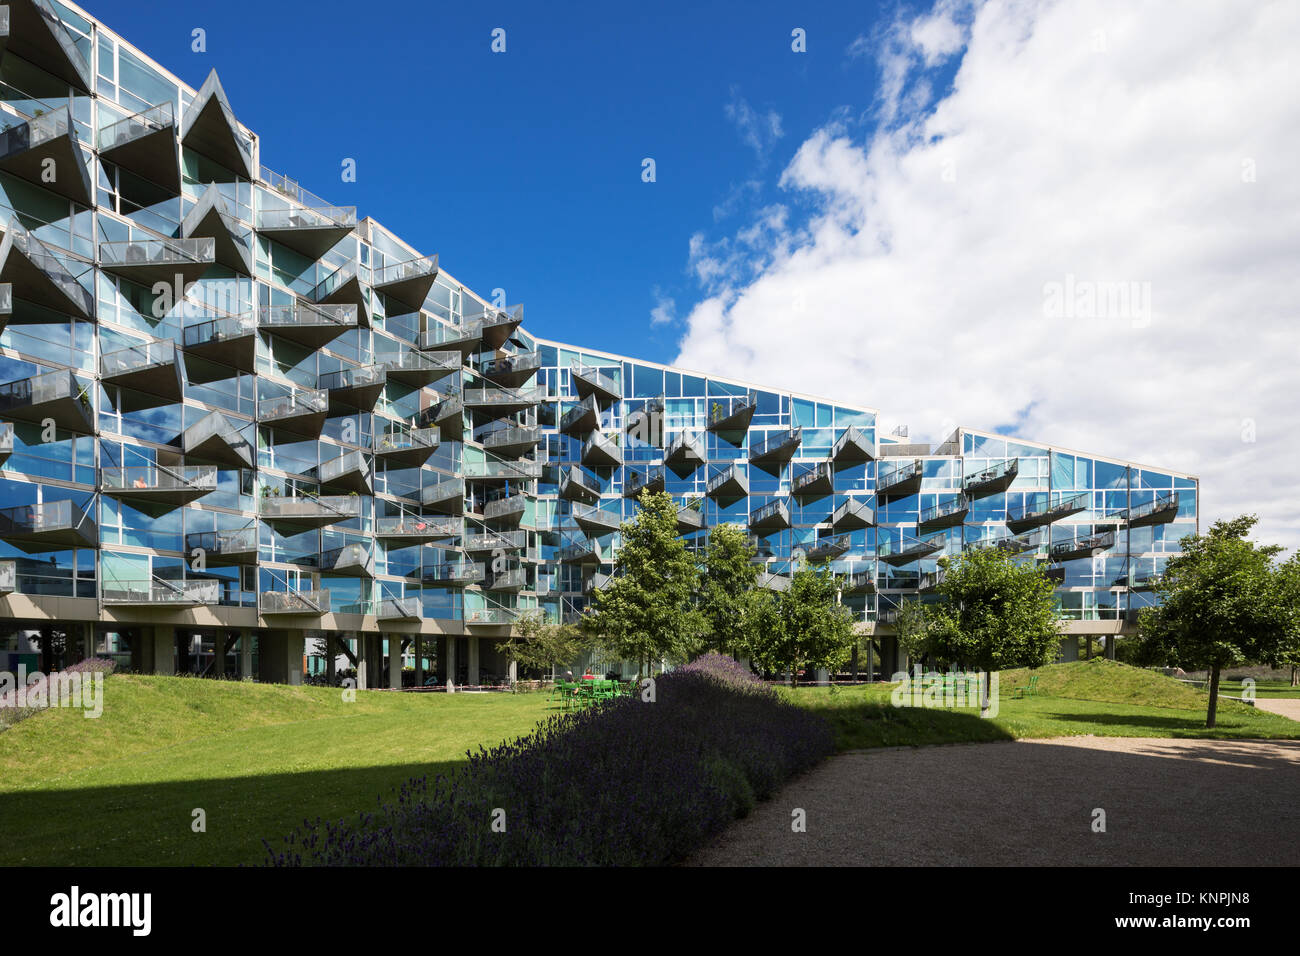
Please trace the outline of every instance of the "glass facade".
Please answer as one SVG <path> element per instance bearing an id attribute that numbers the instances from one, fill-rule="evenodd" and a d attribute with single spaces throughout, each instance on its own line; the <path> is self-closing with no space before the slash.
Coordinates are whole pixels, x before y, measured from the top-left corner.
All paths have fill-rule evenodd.
<path id="1" fill-rule="evenodd" d="M 934 448 L 878 433 L 876 412 L 538 339 L 522 326 L 523 308 L 487 302 L 378 223 L 313 195 L 295 181 L 262 165 L 257 137 L 239 124 L 214 72 L 197 90 L 180 83 L 93 19 L 53 0 L 11 4 L 10 38 L 0 69 L 7 127 L 0 135 L 0 347 L 0 613 L 15 633 L 37 634 L 64 620 L 86 628 L 80 648 L 151 662 L 140 635 L 166 604 L 175 667 L 220 654 L 221 633 L 245 642 L 333 634 L 355 646 L 427 635 L 438 642 L 439 674 L 472 674 L 491 655 L 455 638 L 501 638 L 518 612 L 539 607 L 554 619 L 573 619 L 614 567 L 620 522 L 635 514 L 640 489 L 665 489 L 681 506 L 680 533 L 696 549 L 720 522 L 746 527 L 764 567 L 764 586 L 781 588 L 800 559 L 831 560 L 846 582 L 841 598 L 861 622 L 887 627 L 900 598 L 932 590 L 940 558 L 973 547 L 998 547 L 1052 569 L 1066 620 L 1117 627 L 1150 598 L 1149 583 L 1198 520 L 1196 479 L 964 429 Z"/>

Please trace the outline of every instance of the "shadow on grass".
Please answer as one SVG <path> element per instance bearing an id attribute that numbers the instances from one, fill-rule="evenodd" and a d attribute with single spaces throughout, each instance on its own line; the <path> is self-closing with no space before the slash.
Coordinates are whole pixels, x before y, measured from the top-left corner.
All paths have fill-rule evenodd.
<path id="1" fill-rule="evenodd" d="M 353 819 L 358 812 L 371 811 L 407 779 L 451 773 L 466 765 L 461 761 L 430 763 L 71 789 L 49 789 L 0 794 L 0 865 L 11 866 L 165 866 L 261 864 L 266 858 L 263 838 L 278 850 L 283 836 L 306 819 Z M 193 832 L 196 808 L 206 813 L 206 832 Z"/>
<path id="2" fill-rule="evenodd" d="M 1077 713 L 1059 713 L 1039 712 L 1036 716 L 1042 719 L 1077 724 L 1082 723 L 1106 726 L 1128 726 L 1148 728 L 1169 731 L 1181 730 L 1201 736 L 1206 734 L 1204 715 L 1198 717 L 1173 717 L 1159 716 L 1148 713 L 1129 715 L 1098 713 L 1088 713 L 1084 715 Z"/>
<path id="3" fill-rule="evenodd" d="M 939 708 L 895 707 L 887 702 L 854 700 L 828 697 L 822 701 L 806 701 L 802 704 L 826 719 L 834 728 L 837 750 L 846 750 L 896 746 L 917 746 L 948 743 L 1006 741 L 1015 739 L 1013 735 L 992 721 L 980 717 L 974 713 Z"/>

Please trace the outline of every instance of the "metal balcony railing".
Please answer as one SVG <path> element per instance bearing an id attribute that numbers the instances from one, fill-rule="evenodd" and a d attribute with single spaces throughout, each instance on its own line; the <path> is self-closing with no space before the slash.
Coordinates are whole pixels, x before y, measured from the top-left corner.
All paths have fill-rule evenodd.
<path id="1" fill-rule="evenodd" d="M 757 408 L 758 400 L 756 392 L 751 392 L 744 396 L 714 397 L 709 399 L 709 415 L 708 426 L 710 430 L 742 430 L 747 428 Z"/>
<path id="2" fill-rule="evenodd" d="M 1005 491 L 1018 476 L 1019 466 L 1019 458 L 1012 458 L 993 463 L 979 471 L 965 475 L 963 482 L 964 491 L 969 498 L 979 498 Z"/>
<path id="3" fill-rule="evenodd" d="M 599 405 L 594 395 L 589 395 L 563 414 L 560 420 L 559 429 L 562 433 L 571 434 L 596 429 L 599 424 Z"/>
<path id="4" fill-rule="evenodd" d="M 171 365 L 175 363 L 175 343 L 169 339 L 142 343 L 113 351 L 100 355 L 100 372 L 102 377 L 110 378 L 157 366 Z"/>
<path id="5" fill-rule="evenodd" d="M 878 542 L 877 556 L 880 560 L 893 565 L 906 564 L 935 554 L 942 551 L 945 545 L 945 536 L 942 534 L 922 539 L 901 535 L 898 541 L 883 536 Z"/>
<path id="6" fill-rule="evenodd" d="M 520 494 L 511 495 L 488 502 L 484 505 L 483 512 L 484 518 L 488 520 L 505 520 L 513 518 L 517 520 L 526 511 L 528 500 L 527 496 Z"/>
<path id="7" fill-rule="evenodd" d="M 580 397 L 587 397 L 586 393 L 597 392 L 610 401 L 619 399 L 621 395 L 621 390 L 616 380 L 599 367 L 585 365 L 575 361 L 570 364 L 570 371 L 573 378 L 574 386 Z"/>
<path id="8" fill-rule="evenodd" d="M 579 468 L 575 466 L 568 466 L 561 474 L 559 484 L 559 492 L 561 496 L 570 499 L 596 499 L 600 497 L 601 491 L 600 486 L 596 480 L 588 476 Z"/>
<path id="9" fill-rule="evenodd" d="M 300 300 L 291 305 L 264 306 L 257 309 L 257 320 L 259 328 L 272 332 L 314 327 L 336 327 L 340 334 L 348 329 L 358 327 L 358 307 L 352 304 L 329 305 L 310 303 Z"/>
<path id="10" fill-rule="evenodd" d="M 1007 508 L 1007 526 L 1016 532 L 1051 523 L 1057 520 L 1088 509 L 1091 505 L 1092 493 L 1084 491 L 1063 496 L 1059 493 L 1039 493 L 1028 497 L 1021 503 Z"/>
<path id="11" fill-rule="evenodd" d="M 485 576 L 485 565 L 481 562 L 460 561 L 462 562 L 447 562 L 423 567 L 420 576 L 423 583 L 461 585 L 482 581 Z"/>
<path id="12" fill-rule="evenodd" d="M 645 471 L 628 471 L 625 478 L 624 496 L 628 498 L 638 498 L 642 491 L 648 490 L 653 492 L 665 490 L 666 484 L 666 475 L 664 465 L 649 466 Z"/>
<path id="13" fill-rule="evenodd" d="M 875 524 L 874 510 L 861 499 L 853 498 L 848 498 L 837 507 L 832 515 L 831 524 L 833 529 L 838 530 L 842 528 L 865 528 Z"/>
<path id="14" fill-rule="evenodd" d="M 103 242 L 99 244 L 100 267 L 109 269 L 153 266 L 170 267 L 209 265 L 215 262 L 215 239 L 208 237 L 180 239 L 141 238 L 129 240 Z"/>
<path id="15" fill-rule="evenodd" d="M 584 443 L 581 452 L 582 463 L 594 466 L 615 467 L 622 462 L 621 449 L 614 441 L 602 432 L 594 430 Z"/>
<path id="16" fill-rule="evenodd" d="M 331 390 L 379 385 L 386 382 L 386 368 L 382 365 L 370 365 L 366 366 L 344 368 L 319 375 L 318 388 L 325 390 Z"/>
<path id="17" fill-rule="evenodd" d="M 100 469 L 102 487 L 106 492 L 121 491 L 149 492 L 154 491 L 215 491 L 217 486 L 217 468 L 213 466 L 169 466 L 150 464 L 139 466 L 105 466 Z"/>
<path id="18" fill-rule="evenodd" d="M 775 498 L 750 513 L 749 526 L 753 528 L 770 526 L 784 528 L 790 526 L 790 515 L 788 502 L 783 498 Z"/>
<path id="19" fill-rule="evenodd" d="M 1115 535 L 1112 530 L 1084 536 L 1077 536 L 1067 540 L 1055 542 L 1051 545 L 1049 552 L 1051 558 L 1055 563 L 1093 555 L 1101 551 L 1107 550 L 1113 547 L 1115 542 Z"/>
<path id="20" fill-rule="evenodd" d="M 751 461 L 778 459 L 787 460 L 794 452 L 801 442 L 802 434 L 802 427 L 797 427 L 792 429 L 768 432 L 758 441 L 750 444 L 749 457 Z"/>
<path id="21" fill-rule="evenodd" d="M 920 458 L 890 466 L 881 466 L 877 477 L 876 488 L 877 494 L 910 494 L 919 490 L 923 474 L 923 462 Z"/>
<path id="22" fill-rule="evenodd" d="M 183 333 L 183 346 L 189 348 L 246 337 L 255 334 L 258 330 L 258 322 L 255 315 L 225 316 L 212 319 L 186 327 Z"/>
<path id="23" fill-rule="evenodd" d="M 185 537 L 186 554 L 192 554 L 197 549 L 201 550 L 207 558 L 248 559 L 255 559 L 258 551 L 258 536 L 256 524 L 247 527 L 233 530 L 189 533 Z"/>
<path id="24" fill-rule="evenodd" d="M 483 461 L 479 462 L 467 461 L 462 462 L 461 470 L 465 478 L 473 479 L 512 480 L 528 480 L 540 478 L 542 471 L 542 463 L 538 461 L 526 460 L 516 461 Z"/>
<path id="25" fill-rule="evenodd" d="M 616 531 L 621 527 L 622 519 L 621 512 L 609 510 L 593 505 L 586 505 L 576 502 L 572 507 L 572 516 L 581 528 L 609 532 Z"/>
<path id="26" fill-rule="evenodd" d="M 704 447 L 701 442 L 701 436 L 697 433 L 684 431 L 675 436 L 669 443 L 665 452 L 665 460 L 669 462 L 686 462 L 703 463 L 706 459 Z"/>
<path id="27" fill-rule="evenodd" d="M 259 612 L 264 615 L 273 614 L 302 614 L 321 615 L 328 612 L 330 605 L 330 592 L 326 590 L 296 590 L 292 591 L 259 591 Z"/>
<path id="28" fill-rule="evenodd" d="M 271 422 L 302 415 L 326 412 L 329 404 L 327 391 L 294 386 L 288 395 L 259 399 L 257 405 L 258 421 Z"/>
<path id="29" fill-rule="evenodd" d="M 814 495 L 825 496 L 833 491 L 834 472 L 832 465 L 828 462 L 821 462 L 794 476 L 791 482 L 791 492 L 798 496 L 809 497 Z"/>
<path id="30" fill-rule="evenodd" d="M 942 501 L 921 511 L 918 517 L 918 530 L 923 531 L 952 526 L 960 524 L 969 511 L 969 501 L 961 494 L 950 500 Z"/>
<path id="31" fill-rule="evenodd" d="M 466 534 L 463 539 L 463 547 L 466 552 L 503 551 L 514 551 L 521 550 L 527 547 L 528 531 L 494 531 L 484 530 L 473 534 Z"/>
<path id="32" fill-rule="evenodd" d="M 1138 527 L 1171 521 L 1176 517 L 1179 507 L 1179 492 L 1170 492 L 1156 498 L 1152 501 L 1129 509 L 1127 516 L 1129 527 Z"/>
<path id="33" fill-rule="evenodd" d="M 872 460 L 876 457 L 875 446 L 866 433 L 856 426 L 848 426 L 835 442 L 832 448 L 831 457 L 833 461 L 848 463 L 859 463 Z"/>
<path id="34" fill-rule="evenodd" d="M 172 580 L 153 575 L 149 579 L 135 580 L 104 580 L 101 597 L 105 604 L 141 605 L 159 604 L 164 605 L 213 605 L 220 601 L 220 582 L 215 579 L 183 580 Z"/>
<path id="35" fill-rule="evenodd" d="M 271 231 L 307 229 L 353 229 L 357 222 L 357 207 L 345 206 L 319 205 L 307 207 L 261 208 L 258 214 L 258 230 Z"/>
<path id="36" fill-rule="evenodd" d="M 377 537 L 385 537 L 398 538 L 407 537 L 431 540 L 442 537 L 451 537 L 460 535 L 463 530 L 463 523 L 459 518 L 449 517 L 434 517 L 415 515 L 382 516 L 375 519 L 375 532 Z"/>
<path id="37" fill-rule="evenodd" d="M 263 497 L 259 500 L 259 514 L 265 519 L 291 521 L 298 519 L 310 521 L 330 519 L 330 523 L 358 518 L 361 514 L 360 497 L 349 495 L 302 497 L 293 496 Z"/>
<path id="38" fill-rule="evenodd" d="M 748 476 L 736 463 L 728 466 L 709 478 L 706 486 L 707 492 L 710 496 L 719 497 L 725 494 L 732 493 L 738 496 L 748 495 Z"/>

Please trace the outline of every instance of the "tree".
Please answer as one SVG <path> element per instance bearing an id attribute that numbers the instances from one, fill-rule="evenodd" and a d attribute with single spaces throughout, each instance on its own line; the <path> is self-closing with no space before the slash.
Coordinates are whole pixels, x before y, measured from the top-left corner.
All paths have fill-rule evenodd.
<path id="1" fill-rule="evenodd" d="M 1221 670 L 1250 661 L 1275 664 L 1290 652 L 1289 636 L 1295 633 L 1295 609 L 1286 605 L 1292 571 L 1275 569 L 1274 558 L 1283 550 L 1277 545 L 1260 546 L 1246 538 L 1259 518 L 1248 515 L 1215 523 L 1206 535 L 1188 535 L 1179 542 L 1183 553 L 1170 558 L 1154 589 L 1160 603 L 1140 611 L 1138 660 L 1150 664 L 1172 664 L 1211 672 L 1206 727 L 1215 727 Z"/>
<path id="2" fill-rule="evenodd" d="M 777 593 L 768 604 L 757 598 L 754 612 L 763 626 L 750 636 L 756 641 L 753 649 L 755 661 L 764 669 L 790 672 L 792 687 L 797 686 L 799 669 L 823 668 L 833 671 L 839 669 L 849 659 L 855 640 L 851 613 L 837 602 L 839 583 L 826 564 L 812 566 L 804 564 L 795 571 L 788 589 Z"/>
<path id="3" fill-rule="evenodd" d="M 988 714 L 991 672 L 1011 667 L 1037 667 L 1055 661 L 1059 655 L 1059 629 L 1053 583 L 1036 565 L 1015 563 L 1001 549 L 977 549 L 940 562 L 944 574 L 936 589 L 941 601 L 926 608 L 926 628 L 921 650 L 943 663 L 982 671 L 984 689 L 981 712 Z"/>
<path id="4" fill-rule="evenodd" d="M 648 675 L 655 660 L 667 657 L 684 661 L 698 648 L 708 625 L 694 603 L 700 577 L 694 559 L 676 533 L 677 507 L 667 493 L 643 491 L 639 499 L 640 509 L 635 518 L 621 524 L 622 545 L 617 560 L 618 575 L 595 594 L 593 606 L 584 617 L 583 627 L 587 634 L 599 635 L 603 645 L 622 657 L 638 661 Z"/>
<path id="5" fill-rule="evenodd" d="M 544 671 L 573 663 L 587 647 L 588 643 L 580 629 L 573 625 L 549 621 L 541 610 L 531 610 L 522 614 L 517 618 L 510 637 L 497 647 L 508 663 L 514 662 L 526 669 Z"/>
<path id="6" fill-rule="evenodd" d="M 759 568 L 752 561 L 755 551 L 742 528 L 724 523 L 710 530 L 704 568 L 699 591 L 698 606 L 709 628 L 711 646 L 722 652 L 735 656 L 742 653 L 747 645 L 744 607 L 748 594 L 753 590 Z"/>
<path id="7" fill-rule="evenodd" d="M 908 655 L 909 659 L 918 660 L 924 657 L 929 650 L 929 624 L 925 605 L 921 601 L 914 599 L 903 599 L 899 606 L 895 625 L 899 649 Z"/>

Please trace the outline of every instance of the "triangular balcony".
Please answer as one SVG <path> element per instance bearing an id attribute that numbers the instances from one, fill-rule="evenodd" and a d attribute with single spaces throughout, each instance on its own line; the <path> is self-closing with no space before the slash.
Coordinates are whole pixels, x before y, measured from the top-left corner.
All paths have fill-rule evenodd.
<path id="1" fill-rule="evenodd" d="M 749 492 L 749 485 L 747 473 L 736 463 L 723 468 L 708 479 L 706 490 L 708 497 L 722 501 L 733 501 L 746 496 Z"/>
<path id="2" fill-rule="evenodd" d="M 465 316 L 464 328 L 475 330 L 487 350 L 501 349 L 523 322 L 523 305 L 517 305 L 499 309 L 488 308 L 476 314 Z"/>
<path id="3" fill-rule="evenodd" d="M 750 513 L 748 526 L 751 531 L 764 535 L 791 528 L 791 518 L 788 500 L 784 498 L 775 498 Z"/>
<path id="4" fill-rule="evenodd" d="M 376 610 L 376 619 L 382 621 L 419 622 L 422 618 L 422 603 L 420 597 L 407 597 L 403 598 L 385 598 L 380 601 Z"/>
<path id="5" fill-rule="evenodd" d="M 436 280 L 439 271 L 437 254 L 391 264 L 375 269 L 373 279 L 374 288 L 415 311 L 421 309 Z"/>
<path id="6" fill-rule="evenodd" d="M 375 573 L 375 558 L 373 549 L 369 544 L 353 543 L 321 552 L 319 564 L 321 571 L 361 578 L 373 578 Z"/>
<path id="7" fill-rule="evenodd" d="M 201 418 L 182 433 L 179 442 L 187 458 L 191 457 L 234 468 L 254 468 L 254 456 L 252 446 L 231 424 L 221 412 L 213 411 Z"/>
<path id="8" fill-rule="evenodd" d="M 608 407 L 621 398 L 622 393 L 616 379 L 606 373 L 610 370 L 617 371 L 619 369 L 604 369 L 594 366 L 588 366 L 574 361 L 570 366 L 571 375 L 574 388 L 581 400 L 593 395 L 602 409 Z"/>
<path id="9" fill-rule="evenodd" d="M 487 483 L 498 484 L 539 479 L 542 473 L 544 463 L 529 459 L 521 459 L 513 461 L 482 460 L 462 460 L 461 471 L 465 478 Z"/>
<path id="10" fill-rule="evenodd" d="M 666 396 L 662 393 L 652 398 L 632 401 L 640 401 L 640 407 L 629 407 L 625 402 L 624 430 L 647 445 L 657 445 L 661 443 L 662 426 L 666 405 Z"/>
<path id="11" fill-rule="evenodd" d="M 566 500 L 592 504 L 599 500 L 601 493 L 601 489 L 597 481 L 590 477 L 577 466 L 570 465 L 562 471 L 558 485 L 560 497 Z"/>
<path id="12" fill-rule="evenodd" d="M 80 547 L 95 548 L 98 544 L 98 529 L 92 518 L 70 500 L 65 499 L 0 509 L 0 539 L 28 553 L 40 553 Z"/>
<path id="13" fill-rule="evenodd" d="M 438 428 L 411 428 L 403 426 L 390 428 L 386 431 L 376 434 L 373 444 L 374 453 L 378 459 L 398 467 L 419 467 L 429 460 L 436 451 L 440 443 L 440 436 Z"/>
<path id="14" fill-rule="evenodd" d="M 492 388 L 463 388 L 463 398 L 466 408 L 473 411 L 490 413 L 494 417 L 500 417 L 516 414 L 527 410 L 545 398 L 545 389 L 540 386 L 520 389 Z"/>
<path id="15" fill-rule="evenodd" d="M 1179 506 L 1179 492 L 1171 492 L 1160 496 L 1147 503 L 1131 507 L 1127 513 L 1128 524 L 1129 528 L 1142 527 L 1171 522 L 1177 517 Z"/>
<path id="16" fill-rule="evenodd" d="M 464 407 L 459 390 L 446 395 L 433 394 L 435 401 L 423 408 L 417 416 L 417 422 L 422 426 L 437 426 L 442 440 L 453 441 L 460 441 L 463 435 L 464 423 Z"/>
<path id="17" fill-rule="evenodd" d="M 129 503 L 134 507 L 144 509 L 162 507 L 163 511 L 187 504 L 215 491 L 217 487 L 217 470 L 215 466 L 169 466 L 157 464 L 138 466 L 105 466 L 100 469 L 101 489 L 103 494 Z"/>
<path id="18" fill-rule="evenodd" d="M 0 385 L 0 416 L 7 419 L 39 424 L 48 419 L 53 420 L 58 427 L 83 434 L 93 434 L 95 430 L 95 413 L 91 398 L 91 386 L 81 384 L 71 370 L 57 370 Z"/>
<path id="19" fill-rule="evenodd" d="M 519 388 L 535 377 L 541 366 L 541 354 L 535 350 L 512 355 L 502 356 L 489 360 L 481 365 L 480 374 L 497 385 L 512 388 Z"/>
<path id="20" fill-rule="evenodd" d="M 14 426 L 12 422 L 0 422 L 0 463 L 7 461 L 14 451 Z"/>
<path id="21" fill-rule="evenodd" d="M 851 547 L 851 536 L 846 534 L 827 538 L 818 539 L 805 553 L 807 560 L 814 563 L 837 559 L 848 553 Z"/>
<path id="22" fill-rule="evenodd" d="M 970 505 L 968 500 L 961 494 L 947 501 L 942 501 L 920 512 L 917 527 L 918 532 L 923 534 L 928 532 L 956 526 L 963 523 L 969 511 Z"/>
<path id="23" fill-rule="evenodd" d="M 875 525 L 875 518 L 874 509 L 863 499 L 850 497 L 837 506 L 831 517 L 831 527 L 835 532 L 857 530 Z"/>
<path id="24" fill-rule="evenodd" d="M 371 310 L 367 288 L 371 277 L 369 268 L 354 260 L 342 264 L 320 280 L 309 294 L 309 298 L 318 305 L 349 305 L 355 307 L 359 328 L 371 328 Z"/>
<path id="25" fill-rule="evenodd" d="M 92 92 L 92 73 L 88 59 L 77 45 L 75 34 L 63 23 L 50 0 L 9 0 L 7 12 L 8 26 L 6 51 L 31 63 L 84 93 Z"/>
<path id="26" fill-rule="evenodd" d="M 695 432 L 681 432 L 670 441 L 665 451 L 665 461 L 680 477 L 684 477 L 705 463 L 707 459 L 703 435 Z"/>
<path id="27" fill-rule="evenodd" d="M 1116 534 L 1112 531 L 1106 531 L 1098 534 L 1078 535 L 1071 538 L 1053 543 L 1049 550 L 1050 560 L 1056 563 L 1095 556 L 1114 547 Z"/>
<path id="28" fill-rule="evenodd" d="M 257 417 L 260 425 L 297 438 L 314 439 L 321 435 L 328 413 L 329 404 L 328 395 L 325 391 L 293 386 L 288 394 L 263 398 L 257 401 Z"/>
<path id="29" fill-rule="evenodd" d="M 17 219 L 13 217 L 6 226 L 3 240 L 0 244 L 0 281 L 11 285 L 11 295 L 60 312 L 69 312 L 86 319 L 94 318 L 94 300 L 92 295 L 71 273 L 65 259 L 23 228 Z"/>
<path id="30" fill-rule="evenodd" d="M 414 388 L 425 387 L 452 374 L 458 373 L 462 367 L 460 353 L 455 351 L 425 352 L 407 350 L 401 354 L 394 356 L 376 356 L 387 371 L 389 379 Z"/>
<path id="31" fill-rule="evenodd" d="M 165 188 L 173 194 L 180 194 L 181 180 L 174 109 L 172 102 L 163 102 L 103 127 L 99 130 L 98 139 L 100 157 Z"/>
<path id="32" fill-rule="evenodd" d="M 625 474 L 624 485 L 624 498 L 638 499 L 644 490 L 653 493 L 665 491 L 666 485 L 666 475 L 664 465 L 648 466 L 644 471 L 628 469 Z"/>
<path id="33" fill-rule="evenodd" d="M 678 534 L 687 534 L 703 530 L 706 526 L 703 511 L 703 498 L 694 498 L 689 500 L 678 509 L 676 526 Z"/>
<path id="34" fill-rule="evenodd" d="M 804 504 L 817 501 L 833 493 L 834 489 L 834 474 L 832 465 L 828 462 L 820 462 L 795 475 L 791 481 L 791 494 Z"/>
<path id="35" fill-rule="evenodd" d="M 920 491 L 924 474 L 923 460 L 919 459 L 888 465 L 881 464 L 875 488 L 877 495 L 899 497 L 916 494 Z"/>
<path id="36" fill-rule="evenodd" d="M 846 596 L 872 594 L 876 592 L 875 572 L 871 570 L 854 572 L 843 579 L 842 593 Z"/>
<path id="37" fill-rule="evenodd" d="M 598 429 L 600 423 L 599 419 L 600 411 L 596 396 L 592 395 L 583 399 L 566 411 L 560 419 L 559 429 L 563 434 L 576 436 L 588 434 Z"/>
<path id="38" fill-rule="evenodd" d="M 328 392 L 331 414 L 341 414 L 348 410 L 373 411 L 385 387 L 387 379 L 386 370 L 382 364 L 343 368 L 320 375 L 317 387 Z"/>
<path id="39" fill-rule="evenodd" d="M 359 495 L 369 495 L 373 493 L 373 464 L 366 455 L 359 451 L 353 450 L 321 463 L 317 470 L 317 478 L 322 486 L 355 493 Z"/>
<path id="40" fill-rule="evenodd" d="M 511 565 L 499 568 L 494 567 L 488 579 L 482 586 L 484 590 L 509 593 L 515 593 L 524 589 L 527 585 L 527 568 L 521 565 Z"/>
<path id="41" fill-rule="evenodd" d="M 253 238 L 251 230 L 240 225 L 230 212 L 226 202 L 216 184 L 210 184 L 197 202 L 186 215 L 181 226 L 181 235 L 186 238 L 210 238 L 214 244 L 214 254 L 216 263 L 243 275 L 251 275 L 253 271 Z"/>
<path id="42" fill-rule="evenodd" d="M 802 435 L 802 427 L 797 427 L 792 429 L 766 432 L 755 442 L 752 435 L 748 458 L 750 463 L 758 466 L 769 472 L 779 471 L 781 467 L 790 461 L 801 443 Z"/>
<path id="43" fill-rule="evenodd" d="M 618 467 L 622 462 L 621 450 L 618 444 L 603 432 L 593 430 L 583 445 L 581 452 L 581 463 L 589 467 Z"/>
<path id="44" fill-rule="evenodd" d="M 358 327 L 358 308 L 354 305 L 320 305 L 298 300 L 294 305 L 260 307 L 257 312 L 258 327 L 261 331 L 273 334 L 312 350 L 317 350 L 345 333 Z"/>
<path id="45" fill-rule="evenodd" d="M 790 577 L 767 571 L 760 571 L 755 581 L 755 585 L 757 589 L 773 592 L 784 592 L 789 590 L 792 584 Z"/>
<path id="46" fill-rule="evenodd" d="M 894 566 L 900 566 L 933 556 L 943 551 L 946 542 L 943 534 L 925 539 L 920 539 L 901 534 L 898 541 L 882 536 L 878 542 L 877 558 L 881 561 Z"/>
<path id="47" fill-rule="evenodd" d="M 518 527 L 527 511 L 529 496 L 522 494 L 513 494 L 486 502 L 483 507 L 483 519 L 513 527 Z"/>
<path id="48" fill-rule="evenodd" d="M 709 399 L 709 413 L 708 430 L 715 432 L 739 432 L 747 430 L 756 411 L 758 402 L 757 393 L 751 392 L 744 396 L 716 397 Z"/>
<path id="49" fill-rule="evenodd" d="M 210 72 L 182 117 L 181 140 L 184 146 L 218 163 L 227 169 L 247 179 L 254 179 L 257 171 L 253 165 L 253 139 L 244 132 L 235 117 L 215 69 Z"/>
<path id="50" fill-rule="evenodd" d="M 1092 492 L 1065 493 L 1052 493 L 1044 492 L 1026 496 L 1022 503 L 1008 507 L 1006 523 L 1010 531 L 1017 533 L 1043 526 L 1084 511 L 1091 507 Z"/>
<path id="51" fill-rule="evenodd" d="M 876 456 L 875 444 L 862 429 L 856 426 L 848 426 L 841 434 L 832 447 L 831 458 L 837 465 L 845 465 L 858 464 L 874 460 Z"/>
<path id="52" fill-rule="evenodd" d="M 103 384 L 125 388 L 159 399 L 154 404 L 180 403 L 184 394 L 184 376 L 177 360 L 175 343 L 170 340 L 155 340 L 103 353 L 100 358 L 100 376 Z M 140 396 L 132 396 L 131 404 L 134 408 L 149 407 Z"/>
<path id="53" fill-rule="evenodd" d="M 597 542 L 593 540 L 572 542 L 562 546 L 556 551 L 556 559 L 563 564 L 577 564 L 582 565 L 602 563 L 599 546 Z"/>
<path id="54" fill-rule="evenodd" d="M 11 126 L 0 133 L 0 170 L 54 192 L 83 206 L 93 206 L 91 184 L 76 129 L 68 107 L 63 107 Z"/>
<path id="55" fill-rule="evenodd" d="M 322 206 L 264 206 L 259 210 L 257 224 L 258 232 L 313 261 L 318 260 L 355 230 L 357 223 L 356 207 Z"/>
<path id="56" fill-rule="evenodd" d="M 183 348 L 187 354 L 244 372 L 253 372 L 256 368 L 258 325 L 256 316 L 250 314 L 239 316 L 223 316 L 210 319 L 186 327 L 183 332 Z"/>
<path id="57" fill-rule="evenodd" d="M 622 516 L 620 511 L 576 503 L 572 507 L 572 515 L 576 523 L 581 530 L 591 536 L 598 536 L 618 531 L 622 522 Z"/>
<path id="58" fill-rule="evenodd" d="M 463 521 L 457 517 L 436 517 L 403 514 L 405 515 L 379 517 L 375 519 L 375 536 L 390 543 L 394 547 L 405 547 L 459 536 L 463 531 Z"/>
<path id="59" fill-rule="evenodd" d="M 287 527 L 293 529 L 305 529 L 318 528 L 357 518 L 361 515 L 359 495 L 307 496 L 264 496 L 259 499 L 259 515 L 263 521 L 275 527 Z"/>
<path id="60" fill-rule="evenodd" d="M 465 483 L 462 477 L 442 479 L 424 487 L 421 491 L 419 498 L 421 505 L 428 509 L 444 515 L 462 515 L 464 511 Z"/>
<path id="61" fill-rule="evenodd" d="M 421 350 L 436 351 L 450 350 L 459 352 L 464 360 L 482 349 L 482 338 L 477 328 L 448 326 L 437 323 L 432 327 L 420 333 L 419 346 Z"/>
<path id="62" fill-rule="evenodd" d="M 156 283 L 172 285 L 179 279 L 184 289 L 198 279 L 216 262 L 215 253 L 216 241 L 206 237 L 177 239 L 145 238 L 99 243 L 100 267 L 105 271 L 142 285 L 152 286 Z"/>
<path id="63" fill-rule="evenodd" d="M 918 586 L 918 590 L 923 593 L 930 593 L 935 592 L 946 577 L 946 569 L 940 568 L 933 571 L 923 572 L 919 577 Z"/>
<path id="64" fill-rule="evenodd" d="M 463 537 L 463 551 L 472 554 L 492 554 L 522 551 L 527 547 L 528 532 L 520 530 L 508 531 L 496 531 L 484 529 Z"/>
<path id="65" fill-rule="evenodd" d="M 483 581 L 486 575 L 483 562 L 473 562 L 462 560 L 426 565 L 419 571 L 419 578 L 423 584 L 436 587 L 460 588 Z"/>
<path id="66" fill-rule="evenodd" d="M 287 590 L 283 591 L 259 591 L 258 609 L 261 616 L 297 616 L 320 617 L 330 612 L 330 592 L 326 590 Z"/>
<path id="67" fill-rule="evenodd" d="M 202 551 L 205 564 L 209 566 L 252 566 L 258 563 L 258 526 L 254 523 L 242 528 L 231 530 L 189 533 L 185 535 L 186 555 L 193 555 L 196 550 Z"/>
<path id="68" fill-rule="evenodd" d="M 1019 458 L 1013 458 L 994 463 L 983 469 L 965 476 L 963 484 L 967 498 L 974 500 L 1006 491 L 1018 476 L 1019 466 Z"/>
<path id="69" fill-rule="evenodd" d="M 498 428 L 481 437 L 481 442 L 486 450 L 495 455 L 505 458 L 519 458 L 535 448 L 542 439 L 542 434 L 540 428 L 523 426 L 510 426 L 503 428 Z"/>

